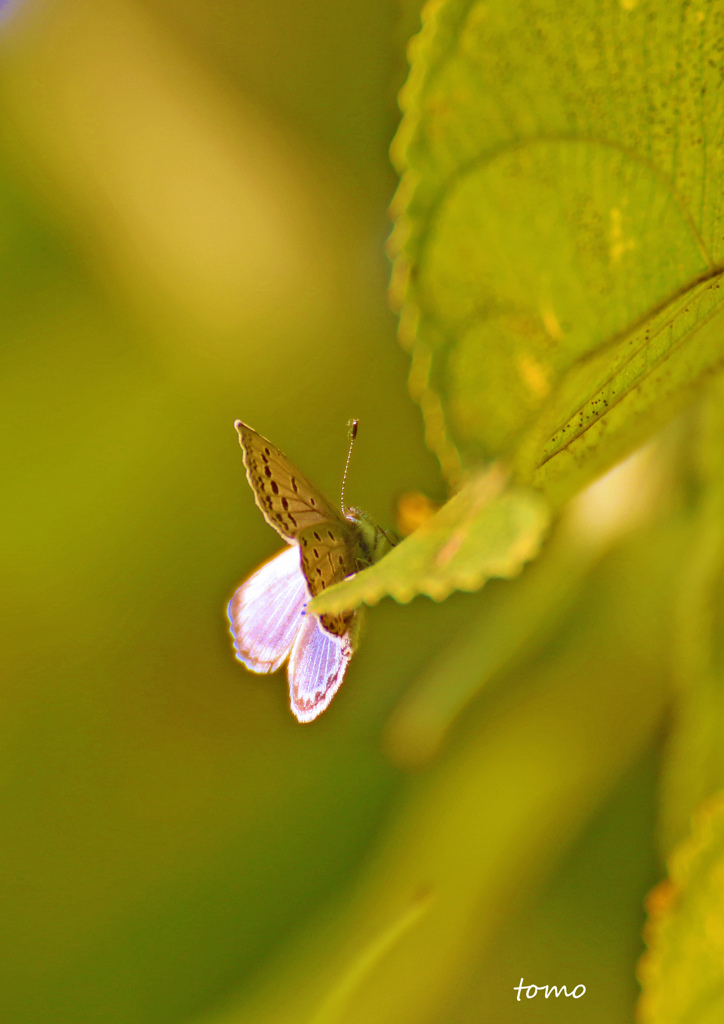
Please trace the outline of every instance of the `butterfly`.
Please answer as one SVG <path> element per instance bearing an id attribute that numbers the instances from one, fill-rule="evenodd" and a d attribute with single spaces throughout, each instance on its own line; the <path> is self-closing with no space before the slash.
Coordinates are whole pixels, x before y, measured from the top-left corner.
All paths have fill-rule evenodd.
<path id="1" fill-rule="evenodd" d="M 299 722 L 309 722 L 319 716 L 328 706 L 342 682 L 359 634 L 360 611 L 317 616 L 307 611 L 308 601 L 326 588 L 378 560 L 394 541 L 361 511 L 343 506 L 338 512 L 279 449 L 246 424 L 236 421 L 247 478 L 265 519 L 290 546 L 261 566 L 234 592 L 227 610 L 237 660 L 256 673 L 273 673 L 288 659 L 288 678 L 291 710 Z M 358 425 L 355 420 L 352 426 L 352 442 Z"/>

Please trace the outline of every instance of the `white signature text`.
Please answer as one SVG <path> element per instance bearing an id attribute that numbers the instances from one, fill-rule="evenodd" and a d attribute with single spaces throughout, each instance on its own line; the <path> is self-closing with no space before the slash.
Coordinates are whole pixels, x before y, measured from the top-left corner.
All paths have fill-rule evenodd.
<path id="1" fill-rule="evenodd" d="M 565 985 L 560 987 L 544 985 L 539 986 L 531 984 L 526 986 L 522 977 L 518 986 L 514 986 L 514 991 L 517 991 L 517 1001 L 521 1001 L 521 992 L 525 991 L 527 998 L 535 998 L 538 992 L 544 992 L 547 1000 L 551 994 L 557 998 L 562 994 L 566 997 L 580 998 L 586 993 L 586 987 L 582 984 L 577 985 L 570 993 Z"/>

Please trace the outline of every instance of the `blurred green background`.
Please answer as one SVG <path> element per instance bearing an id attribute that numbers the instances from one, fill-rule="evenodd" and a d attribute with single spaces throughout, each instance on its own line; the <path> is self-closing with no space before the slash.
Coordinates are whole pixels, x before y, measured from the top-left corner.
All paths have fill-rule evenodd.
<path id="1" fill-rule="evenodd" d="M 423 598 L 404 608 L 385 601 L 369 614 L 364 642 L 330 711 L 310 727 L 299 727 L 287 709 L 286 680 L 249 675 L 232 659 L 223 609 L 236 584 L 280 545 L 253 503 L 232 422 L 240 416 L 280 446 L 332 499 L 338 495 L 350 416 L 362 420 L 346 496 L 389 527 L 398 495 L 414 488 L 442 501 L 446 493 L 406 386 L 408 365 L 387 306 L 386 210 L 396 182 L 386 153 L 398 119 L 394 96 L 405 75 L 405 43 L 417 26 L 418 4 L 376 0 L 189 3 L 185 0 L 38 0 L 6 8 L 0 27 L 0 295 L 4 469 L 0 909 L 0 1018 L 8 1024 L 158 1024 L 201 1020 L 309 1020 L 345 971 L 396 919 L 418 889 L 433 894 L 406 964 L 373 965 L 360 983 L 366 997 L 323 1019 L 458 1022 L 573 1020 L 594 1024 L 631 1019 L 644 894 L 659 872 L 652 843 L 657 739 L 667 670 L 658 643 L 666 627 L 666 554 L 679 548 L 670 519 L 629 536 L 597 562 L 538 649 L 527 653 L 502 685 L 489 689 L 433 761 L 413 771 L 384 739 L 396 703 L 436 656 L 477 629 L 506 587 L 523 591 L 526 578 L 434 604 Z M 516 1005 L 513 989 L 521 977 L 536 984 L 586 984 L 585 999 Z M 641 636 L 631 637 L 631 622 L 658 592 Z M 447 883 L 462 914 L 445 919 Z M 436 852 L 437 827 L 450 846 Z M 314 982 L 302 992 L 295 970 Z"/>

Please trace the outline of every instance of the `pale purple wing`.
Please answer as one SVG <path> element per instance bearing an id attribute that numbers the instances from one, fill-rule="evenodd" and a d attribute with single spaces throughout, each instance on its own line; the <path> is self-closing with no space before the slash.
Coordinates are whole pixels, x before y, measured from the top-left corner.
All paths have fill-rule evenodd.
<path id="1" fill-rule="evenodd" d="M 316 615 L 310 614 L 305 616 L 293 646 L 288 667 L 291 709 L 299 722 L 310 722 L 326 709 L 343 680 L 346 669 L 353 652 L 353 648 L 349 632 L 340 637 L 325 631 Z"/>
<path id="2" fill-rule="evenodd" d="M 299 547 L 295 544 L 269 560 L 237 589 L 228 606 L 228 616 L 237 659 L 243 662 L 249 670 L 259 673 L 275 672 L 288 656 L 294 640 L 304 621 L 304 608 L 309 597 L 305 578 L 302 571 Z"/>

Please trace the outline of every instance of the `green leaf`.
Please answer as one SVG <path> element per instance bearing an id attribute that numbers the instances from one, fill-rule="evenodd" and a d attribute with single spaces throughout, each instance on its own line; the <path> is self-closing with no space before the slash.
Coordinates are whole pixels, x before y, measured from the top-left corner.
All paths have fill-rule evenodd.
<path id="1" fill-rule="evenodd" d="M 724 324 L 722 300 L 719 277 L 703 282 L 676 299 L 617 342 L 576 365 L 566 374 L 517 453 L 517 467 L 522 478 L 530 480 L 558 505 L 642 441 L 656 428 L 667 422 L 712 370 L 719 369 L 724 362 L 722 339 Z"/>
<path id="2" fill-rule="evenodd" d="M 342 612 L 363 603 L 374 604 L 387 594 L 404 604 L 421 592 L 437 600 L 445 599 L 454 589 L 470 591 L 478 589 L 490 577 L 508 578 L 517 575 L 525 562 L 536 555 L 549 522 L 548 507 L 538 493 L 517 487 L 506 487 L 505 478 L 497 466 L 477 475 L 424 525 L 399 544 L 379 562 L 345 581 L 327 589 L 310 603 L 310 610 L 318 614 Z"/>
<path id="3" fill-rule="evenodd" d="M 643 988 L 638 1017 L 640 1024 L 719 1024 L 724 1017 L 724 840 L 724 793 L 698 812 L 691 838 L 678 848 L 671 860 L 669 878 L 650 894 L 648 905 L 650 916 L 645 935 L 649 949 L 639 964 L 639 977 Z"/>
<path id="4" fill-rule="evenodd" d="M 402 96 L 405 115 L 392 151 L 403 178 L 395 203 L 393 295 L 401 306 L 401 339 L 413 352 L 411 387 L 425 414 L 428 438 L 452 481 L 480 459 L 509 457 L 520 481 L 539 487 L 557 504 L 626 454 L 673 414 L 702 378 L 722 366 L 724 321 L 719 278 L 723 260 L 724 97 L 720 55 L 724 40 L 724 10 L 718 5 L 678 1 L 663 5 L 591 0 L 449 0 L 426 6 L 422 33 L 413 44 L 411 75 Z"/>

